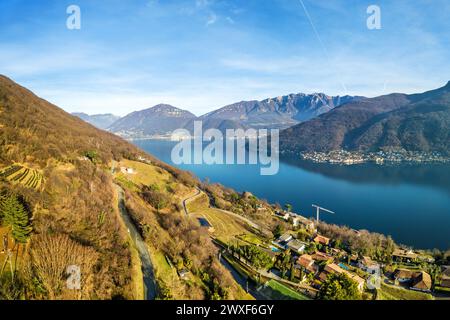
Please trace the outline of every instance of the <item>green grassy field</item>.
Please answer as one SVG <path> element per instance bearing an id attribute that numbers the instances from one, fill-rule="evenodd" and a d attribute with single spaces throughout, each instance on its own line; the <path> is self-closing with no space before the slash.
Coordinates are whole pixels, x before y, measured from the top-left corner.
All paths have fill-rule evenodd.
<path id="1" fill-rule="evenodd" d="M 309 298 L 300 293 L 299 293 L 292 289 L 286 286 L 281 283 L 274 280 L 271 280 L 267 282 L 267 287 L 271 289 L 267 290 L 267 289 L 263 289 L 265 295 L 269 295 L 272 299 L 277 300 L 310 300 Z"/>
<path id="2" fill-rule="evenodd" d="M 177 275 L 175 269 L 170 267 L 163 253 L 159 251 L 153 251 L 152 249 L 152 261 L 156 270 L 158 276 L 164 279 L 170 278 Z"/>
<path id="3" fill-rule="evenodd" d="M 222 241 L 228 243 L 237 236 L 243 236 L 247 235 L 251 237 L 251 233 L 244 227 L 244 223 L 240 220 L 219 210 L 209 207 L 209 202 L 206 195 L 199 197 L 187 205 L 189 213 L 196 217 L 201 217 L 206 218 L 213 228 L 213 234 Z"/>
<path id="4" fill-rule="evenodd" d="M 450 295 L 450 288 L 443 287 L 439 286 L 436 286 L 435 289 L 436 293 L 437 292 L 445 293 Z"/>
<path id="5" fill-rule="evenodd" d="M 250 233 L 245 233 L 247 234 L 240 235 L 236 237 L 244 241 L 257 246 L 263 246 L 268 247 L 259 237 L 255 235 Z"/>

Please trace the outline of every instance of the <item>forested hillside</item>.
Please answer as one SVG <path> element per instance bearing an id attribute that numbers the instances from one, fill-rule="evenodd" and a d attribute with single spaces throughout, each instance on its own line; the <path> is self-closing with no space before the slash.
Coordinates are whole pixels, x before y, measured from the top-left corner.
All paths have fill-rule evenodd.
<path id="1" fill-rule="evenodd" d="M 425 152 L 439 152 L 447 155 L 450 151 L 450 81 L 445 87 L 419 94 L 410 95 L 400 94 L 393 94 L 345 104 L 321 116 L 283 131 L 280 135 L 281 149 L 287 152 L 295 152 L 312 151 L 325 152 L 342 149 L 353 151 L 403 150 Z"/>

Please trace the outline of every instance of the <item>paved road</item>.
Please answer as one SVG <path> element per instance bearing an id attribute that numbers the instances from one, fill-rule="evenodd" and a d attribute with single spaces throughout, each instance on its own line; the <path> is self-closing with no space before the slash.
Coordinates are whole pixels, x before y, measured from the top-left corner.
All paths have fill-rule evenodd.
<path id="1" fill-rule="evenodd" d="M 221 257 L 220 261 L 223 266 L 229 271 L 237 283 L 246 291 L 257 300 L 271 300 L 266 296 L 259 292 L 254 284 L 235 270 L 232 265 L 229 264 L 225 259 L 226 258 Z"/>
<path id="2" fill-rule="evenodd" d="M 120 215 L 126 226 L 128 230 L 130 238 L 132 239 L 133 243 L 139 254 L 141 262 L 141 267 L 143 275 L 144 291 L 144 298 L 147 300 L 152 300 L 156 299 L 157 295 L 157 287 L 156 282 L 154 276 L 153 267 L 147 245 L 144 241 L 130 217 L 125 206 L 124 193 L 123 189 L 119 186 L 115 185 L 118 194 L 118 198 L 119 202 L 118 204 Z"/>
<path id="3" fill-rule="evenodd" d="M 183 208 L 186 216 L 190 215 L 187 209 L 187 204 L 195 199 L 199 196 L 203 194 L 201 190 L 199 189 L 195 189 L 197 190 L 196 194 L 187 198 L 182 201 Z"/>
<path id="4" fill-rule="evenodd" d="M 252 227 L 260 231 L 261 227 L 252 221 L 247 218 L 244 217 L 238 214 L 234 213 L 230 211 L 220 209 L 216 208 L 215 209 L 224 213 L 232 216 L 245 222 Z"/>
<path id="5" fill-rule="evenodd" d="M 297 288 L 297 289 L 302 291 L 302 293 L 312 298 L 316 296 L 318 290 L 306 284 L 293 282 L 282 278 L 270 272 L 263 270 L 257 270 L 252 266 L 242 260 L 238 260 L 234 257 L 232 257 L 236 262 L 244 266 L 250 268 L 254 272 L 258 274 L 263 277 L 275 280 L 280 282 Z M 228 250 L 221 243 L 214 241 L 217 246 L 225 251 Z M 242 284 L 242 279 L 236 277 L 234 273 L 232 273 L 237 282 L 246 289 Z M 253 293 L 255 292 L 250 292 L 255 298 L 264 300 L 261 295 L 258 296 Z M 230 264 L 224 265 L 228 269 L 233 267 Z"/>
<path id="6" fill-rule="evenodd" d="M 249 219 L 237 214 L 230 211 L 224 210 L 218 208 L 212 207 L 213 208 L 224 213 L 232 216 L 245 222 L 252 227 L 258 230 L 261 230 L 261 227 Z M 202 190 L 198 189 L 197 188 L 197 192 L 195 195 L 188 198 L 183 201 L 183 207 L 186 215 L 190 215 L 187 209 L 186 204 L 201 195 L 206 195 L 209 200 L 209 197 Z"/>

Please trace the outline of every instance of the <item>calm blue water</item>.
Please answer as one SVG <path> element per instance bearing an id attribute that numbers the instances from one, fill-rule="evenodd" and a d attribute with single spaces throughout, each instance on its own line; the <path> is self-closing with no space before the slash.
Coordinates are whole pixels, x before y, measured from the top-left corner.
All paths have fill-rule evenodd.
<path id="1" fill-rule="evenodd" d="M 348 271 L 349 269 L 345 264 L 341 263 L 339 263 L 338 266 L 339 266 L 343 269 Z"/>
<path id="2" fill-rule="evenodd" d="M 329 222 L 391 235 L 397 242 L 420 248 L 433 248 L 446 249 L 450 248 L 450 165 L 423 165 L 379 166 L 372 164 L 365 164 L 354 166 L 345 166 L 321 164 L 290 160 L 280 163 L 279 173 L 274 176 L 260 176 L 260 167 L 252 165 L 180 165 L 180 169 L 189 170 L 203 180 L 207 178 L 211 182 L 217 182 L 241 192 L 248 191 L 272 203 L 293 204 L 294 211 L 306 216 L 316 216 L 311 204 L 315 203 L 336 212 L 336 215 L 322 214 L 320 219 Z M 170 156 L 174 142 L 146 140 L 133 142 L 139 147 L 152 154 L 167 163 L 172 164 Z"/>
<path id="3" fill-rule="evenodd" d="M 211 227 L 211 226 L 208 221 L 204 218 L 198 218 L 198 220 L 201 226 L 204 227 Z"/>

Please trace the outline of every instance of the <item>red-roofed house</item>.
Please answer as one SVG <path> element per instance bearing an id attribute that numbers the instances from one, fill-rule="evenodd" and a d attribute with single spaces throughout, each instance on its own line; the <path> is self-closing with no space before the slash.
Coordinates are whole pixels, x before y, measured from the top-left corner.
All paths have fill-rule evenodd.
<path id="1" fill-rule="evenodd" d="M 318 267 L 314 260 L 310 255 L 306 254 L 300 256 L 297 261 L 297 265 L 307 272 L 308 273 L 313 273 L 313 274 L 317 273 L 318 269 Z"/>
<path id="2" fill-rule="evenodd" d="M 324 245 L 328 246 L 330 241 L 330 239 L 326 237 L 319 235 L 318 235 L 314 238 L 314 242 L 316 242 L 318 244 Z"/>

